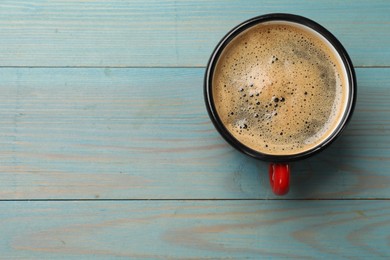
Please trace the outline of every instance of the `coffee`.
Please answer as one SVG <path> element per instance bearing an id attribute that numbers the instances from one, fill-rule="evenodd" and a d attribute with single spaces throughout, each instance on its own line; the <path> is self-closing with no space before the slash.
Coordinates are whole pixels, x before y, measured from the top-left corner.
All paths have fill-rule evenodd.
<path id="1" fill-rule="evenodd" d="M 321 35 L 309 28 L 295 23 L 282 21 L 274 21 L 255 25 L 242 32 L 230 41 L 220 55 L 214 69 L 212 81 L 212 94 L 215 108 L 219 118 L 225 127 L 239 142 L 252 149 L 265 154 L 276 155 L 290 155 L 302 153 L 311 149 L 324 142 L 335 130 L 340 123 L 346 109 L 348 93 L 348 82 L 345 68 L 338 53 Z"/>

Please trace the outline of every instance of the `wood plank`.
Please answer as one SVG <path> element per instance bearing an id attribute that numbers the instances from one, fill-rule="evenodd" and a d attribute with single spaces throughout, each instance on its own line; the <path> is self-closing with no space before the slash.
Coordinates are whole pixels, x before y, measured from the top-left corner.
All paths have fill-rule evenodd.
<path id="1" fill-rule="evenodd" d="M 89 1 L 69 0 L 37 1 L 19 0 L 2 0 L 0 4 L 0 66 L 186 66 L 205 66 L 212 50 L 222 36 L 239 23 L 252 17 L 267 13 L 278 12 L 295 13 L 316 20 L 335 34 L 349 51 L 356 66 L 390 66 L 390 18 L 389 14 L 390 2 L 385 0 L 365 1 L 294 1 L 287 0 L 273 1 L 222 1 L 214 0 L 160 1 L 156 0 L 146 1 L 114 0 L 110 1 L 100 0 Z"/>
<path id="2" fill-rule="evenodd" d="M 334 259 L 342 258 L 373 259 L 390 257 L 388 236 L 390 232 L 390 205 L 388 201 L 120 201 L 101 201 L 55 202 L 0 202 L 1 218 L 0 257 L 4 259 L 16 258 L 41 259 L 66 258 L 71 259 L 110 258 L 155 259 L 255 259 L 274 257 L 281 258 L 311 259 L 315 258 Z"/>
<path id="3" fill-rule="evenodd" d="M 268 183 L 267 164 L 247 157 L 228 146 L 217 133 L 210 122 L 203 103 L 203 69 L 119 69 L 1 68 L 0 73 L 0 145 L 0 199 L 76 199 L 85 198 L 124 199 L 148 199 L 273 198 Z M 321 154 L 310 159 L 293 164 L 292 190 L 288 198 L 390 198 L 390 149 L 390 111 L 387 103 L 390 98 L 390 69 L 357 69 L 359 83 L 358 104 L 352 122 L 341 139 Z"/>

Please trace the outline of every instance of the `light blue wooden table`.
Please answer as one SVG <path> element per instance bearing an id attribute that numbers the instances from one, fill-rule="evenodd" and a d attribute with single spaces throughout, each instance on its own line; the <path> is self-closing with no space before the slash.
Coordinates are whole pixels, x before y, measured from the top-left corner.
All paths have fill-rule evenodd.
<path id="1" fill-rule="evenodd" d="M 390 1 L 178 1 L 82 0 L 1 0 L 0 8 L 0 259 L 98 258 L 103 259 L 209 259 L 316 258 L 335 259 L 342 258 L 367 259 L 390 258 Z M 356 68 L 359 89 L 357 105 L 353 119 L 341 139 L 318 156 L 293 164 L 292 189 L 288 196 L 282 198 L 273 196 L 268 185 L 267 164 L 244 156 L 226 144 L 212 126 L 203 103 L 203 76 L 208 57 L 219 40 L 228 30 L 246 19 L 269 12 L 287 12 L 302 15 L 315 20 L 335 34 L 348 50 Z"/>

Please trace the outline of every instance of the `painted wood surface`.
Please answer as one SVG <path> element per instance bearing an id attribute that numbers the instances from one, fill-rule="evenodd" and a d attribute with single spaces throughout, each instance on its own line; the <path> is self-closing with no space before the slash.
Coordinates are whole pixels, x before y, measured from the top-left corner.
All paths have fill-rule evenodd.
<path id="1" fill-rule="evenodd" d="M 207 115 L 203 100 L 202 84 L 204 69 L 190 68 L 86 69 L 74 68 L 32 69 L 11 68 L 0 70 L 0 87 L 2 95 L 0 105 L 1 144 L 0 149 L 0 199 L 78 199 L 82 198 L 127 199 L 150 199 L 273 198 L 269 188 L 267 173 L 267 163 L 257 161 L 241 154 L 226 144 L 213 127 Z M 365 68 L 356 70 L 359 83 L 358 103 L 353 119 L 343 136 L 326 151 L 310 159 L 293 164 L 293 187 L 288 198 L 390 198 L 389 154 L 390 134 L 390 111 L 387 104 L 390 97 L 390 86 L 389 69 L 377 69 Z"/>
<path id="2" fill-rule="evenodd" d="M 390 255 L 388 236 L 390 227 L 390 204 L 386 201 L 254 201 L 115 201 L 43 202 L 0 202 L 2 236 L 0 236 L 0 258 L 7 259 L 13 258 L 48 259 L 58 258 L 77 259 L 88 259 L 92 258 L 105 259 L 113 258 L 126 259 L 257 259 L 271 258 L 322 259 L 388 259 Z"/>
<path id="3" fill-rule="evenodd" d="M 390 259 L 390 120 L 390 1 L 292 1 L 288 0 L 260 1 L 209 1 L 51 0 L 1 0 L 0 8 L 0 259 L 267 259 L 271 258 L 326 259 Z M 250 17 L 272 12 L 285 12 L 299 14 L 315 20 L 330 30 L 344 44 L 357 68 L 358 88 L 358 103 L 351 123 L 342 136 L 326 151 L 310 159 L 293 164 L 292 191 L 287 197 L 280 198 L 271 194 L 266 173 L 267 164 L 244 156 L 227 145 L 215 131 L 206 113 L 202 91 L 204 67 L 212 50 L 221 37 L 234 26 Z"/>
<path id="4" fill-rule="evenodd" d="M 278 1 L 211 1 L 207 0 L 187 1 L 175 1 L 145 0 L 133 1 L 114 0 L 110 1 L 102 0 L 87 1 L 75 0 L 54 0 L 50 1 L 36 0 L 1 0 L 0 5 L 0 66 L 172 66 L 204 66 L 212 50 L 222 36 L 233 27 L 245 20 L 258 15 L 274 12 L 287 12 L 306 16 L 319 22 L 333 32 L 347 48 L 356 66 L 388 66 L 390 58 L 390 2 L 386 0 L 368 1 L 364 0 L 354 1 L 323 0 L 319 1 L 292 1 L 288 0 Z"/>

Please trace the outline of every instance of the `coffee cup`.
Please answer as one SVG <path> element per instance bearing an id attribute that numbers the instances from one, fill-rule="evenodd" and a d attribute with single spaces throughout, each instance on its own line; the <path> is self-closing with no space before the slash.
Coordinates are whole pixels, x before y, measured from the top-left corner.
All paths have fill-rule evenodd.
<path id="1" fill-rule="evenodd" d="M 356 100 L 356 78 L 352 63 L 344 47 L 329 31 L 317 23 L 307 18 L 291 14 L 266 14 L 243 22 L 226 34 L 216 47 L 211 56 L 206 69 L 204 85 L 205 102 L 211 120 L 218 131 L 225 140 L 236 149 L 254 158 L 270 162 L 269 169 L 270 182 L 273 192 L 277 195 L 284 195 L 289 191 L 290 181 L 290 162 L 313 156 L 328 147 L 342 132 L 351 118 Z"/>

